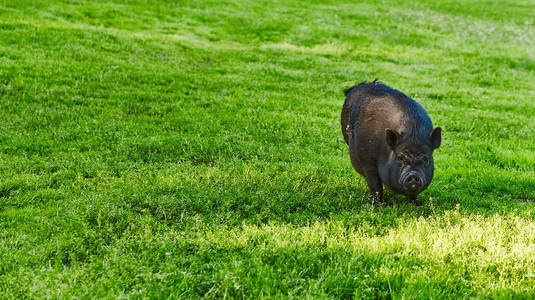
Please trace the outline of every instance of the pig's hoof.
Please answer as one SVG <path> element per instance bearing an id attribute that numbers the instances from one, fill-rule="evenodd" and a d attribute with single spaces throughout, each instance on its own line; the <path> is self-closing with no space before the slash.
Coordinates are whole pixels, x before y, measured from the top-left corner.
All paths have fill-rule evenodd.
<path id="1" fill-rule="evenodd" d="M 414 199 L 414 202 L 415 206 L 421 206 L 422 204 L 418 199 Z"/>

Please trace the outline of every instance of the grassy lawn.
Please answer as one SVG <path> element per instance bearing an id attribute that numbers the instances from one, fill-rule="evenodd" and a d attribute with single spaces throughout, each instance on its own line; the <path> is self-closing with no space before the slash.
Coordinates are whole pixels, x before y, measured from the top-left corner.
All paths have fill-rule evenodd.
<path id="1" fill-rule="evenodd" d="M 380 298 L 535 297 L 535 49 L 534 1 L 306 1 L 96 1 L 29 1 L 0 0 L 0 298 L 168 298 L 289 298 Z M 353 170 L 339 126 L 344 88 L 376 78 L 414 98 L 426 108 L 435 126 L 442 126 L 443 145 L 435 153 L 435 179 L 421 197 L 421 208 L 405 202 L 403 197 L 385 193 L 386 204 L 372 208 L 365 180 Z"/>

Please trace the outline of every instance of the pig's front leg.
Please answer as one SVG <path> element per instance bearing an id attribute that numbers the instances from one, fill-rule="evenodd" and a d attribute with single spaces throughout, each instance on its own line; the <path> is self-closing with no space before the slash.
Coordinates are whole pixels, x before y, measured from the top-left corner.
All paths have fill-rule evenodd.
<path id="1" fill-rule="evenodd" d="M 379 174 L 369 174 L 366 178 L 369 189 L 372 196 L 372 205 L 375 205 L 374 206 L 383 202 L 383 185 L 378 175 Z"/>
<path id="2" fill-rule="evenodd" d="M 417 198 L 417 196 L 408 196 L 406 197 L 409 202 L 413 202 L 416 206 L 420 206 L 422 205 L 420 201 Z"/>

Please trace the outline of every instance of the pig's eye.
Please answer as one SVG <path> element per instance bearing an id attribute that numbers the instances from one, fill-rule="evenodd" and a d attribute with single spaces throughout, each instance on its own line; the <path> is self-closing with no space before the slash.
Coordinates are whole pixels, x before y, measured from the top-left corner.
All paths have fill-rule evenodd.
<path id="1" fill-rule="evenodd" d="M 399 155 L 401 156 L 397 156 L 398 163 L 399 162 L 404 164 L 408 164 L 408 160 L 403 156 Z"/>
<path id="2" fill-rule="evenodd" d="M 424 157 L 423 160 L 424 164 L 427 165 L 429 164 L 429 161 L 427 157 Z"/>

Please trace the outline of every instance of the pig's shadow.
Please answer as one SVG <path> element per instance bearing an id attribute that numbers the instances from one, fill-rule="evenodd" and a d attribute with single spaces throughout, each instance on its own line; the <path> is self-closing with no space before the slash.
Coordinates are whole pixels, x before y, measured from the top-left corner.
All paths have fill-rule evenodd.
<path id="1" fill-rule="evenodd" d="M 413 204 L 414 206 L 414 202 L 407 200 L 406 196 L 397 194 L 389 190 L 388 188 L 384 188 L 383 195 L 383 200 L 382 205 L 385 206 L 397 206 L 407 204 Z M 420 203 L 422 203 L 423 202 L 421 198 L 422 197 L 417 198 L 419 199 Z"/>

